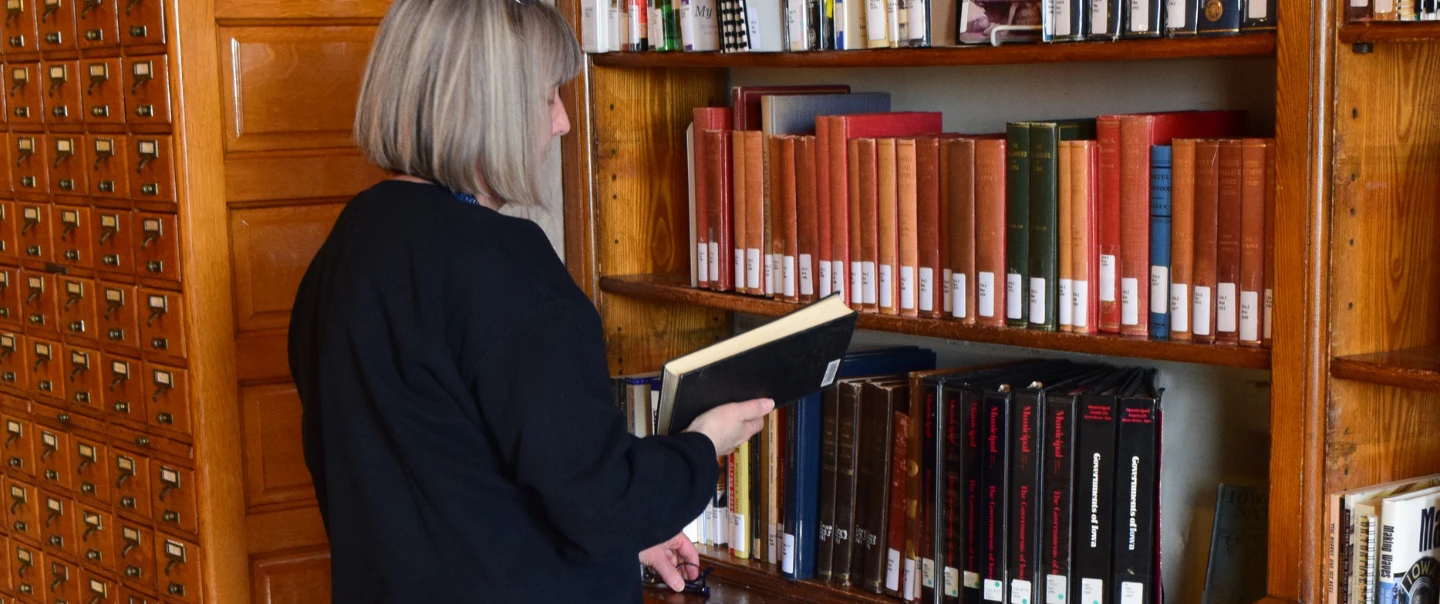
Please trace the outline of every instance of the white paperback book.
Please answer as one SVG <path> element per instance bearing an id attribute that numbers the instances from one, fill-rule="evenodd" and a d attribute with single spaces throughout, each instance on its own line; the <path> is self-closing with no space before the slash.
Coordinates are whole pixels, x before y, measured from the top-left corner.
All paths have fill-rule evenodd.
<path id="1" fill-rule="evenodd" d="M 682 41 L 682 48 L 688 52 L 706 52 L 719 50 L 719 23 L 715 0 L 681 0 L 680 9 L 680 17 Z"/>
<path id="2" fill-rule="evenodd" d="M 785 50 L 783 43 L 784 38 L 783 29 L 786 23 L 782 0 L 747 0 L 746 4 L 750 43 L 750 50 L 756 52 L 781 52 Z"/>
<path id="3" fill-rule="evenodd" d="M 1377 603 L 1382 604 L 1415 604 L 1434 601 L 1440 582 L 1440 529 L 1440 519 L 1436 516 L 1440 507 L 1440 487 L 1432 487 L 1424 490 L 1385 498 L 1381 504 L 1380 525 L 1380 553 L 1377 572 Z"/>

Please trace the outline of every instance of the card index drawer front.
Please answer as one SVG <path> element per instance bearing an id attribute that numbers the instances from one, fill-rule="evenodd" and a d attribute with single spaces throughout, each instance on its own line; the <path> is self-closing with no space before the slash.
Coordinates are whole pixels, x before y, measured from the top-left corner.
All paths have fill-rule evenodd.
<path id="1" fill-rule="evenodd" d="M 147 398 L 149 427 L 151 432 L 188 443 L 193 443 L 193 437 L 189 399 L 188 374 L 184 369 L 155 364 L 146 362 L 145 367 L 146 387 L 151 393 Z"/>
<path id="2" fill-rule="evenodd" d="M 38 31 L 41 50 L 45 52 L 70 50 L 78 48 L 75 4 L 81 0 L 39 0 L 39 24 Z"/>
<path id="3" fill-rule="evenodd" d="M 11 56 L 29 53 L 38 52 L 39 48 L 38 37 L 38 23 L 37 4 L 36 0 L 5 0 L 5 19 L 3 23 L 3 32 L 4 40 L 3 47 L 6 54 Z"/>
<path id="4" fill-rule="evenodd" d="M 44 109 L 43 98 L 47 84 L 39 62 L 27 63 L 10 62 L 6 64 L 6 73 L 5 80 L 7 87 L 8 122 L 14 131 L 43 132 L 44 118 Z"/>
<path id="5" fill-rule="evenodd" d="M 102 399 L 101 394 L 103 390 L 102 382 L 105 371 L 100 351 L 94 349 L 74 346 L 66 344 L 65 395 L 73 410 L 94 417 L 103 417 Z"/>
<path id="6" fill-rule="evenodd" d="M 81 591 L 80 604 L 118 604 L 122 602 L 118 587 L 115 581 L 96 571 L 83 567 L 83 561 L 80 574 L 81 584 Z"/>
<path id="7" fill-rule="evenodd" d="M 87 207 L 57 205 L 54 209 L 57 224 L 54 242 L 56 262 L 69 267 L 85 269 L 94 269 L 94 259 L 90 225 L 91 209 Z"/>
<path id="8" fill-rule="evenodd" d="M 48 199 L 49 189 L 49 171 L 45 161 L 44 136 L 39 134 L 14 132 L 9 135 L 9 153 L 11 157 L 11 186 L 16 195 L 31 199 Z"/>
<path id="9" fill-rule="evenodd" d="M 122 424 L 137 430 L 145 430 L 148 418 L 148 405 L 149 395 L 146 391 L 146 381 L 143 372 L 143 366 L 140 361 L 107 354 L 105 362 L 105 374 L 103 394 L 107 420 L 113 423 Z"/>
<path id="10" fill-rule="evenodd" d="M 171 137 L 158 135 L 134 135 L 130 137 L 129 154 L 129 162 L 132 167 L 130 198 L 137 202 L 162 202 L 175 203 Z"/>
<path id="11" fill-rule="evenodd" d="M 19 217 L 16 213 L 16 202 L 9 200 L 0 200 L 0 259 L 6 262 L 15 263 L 19 261 L 19 249 L 17 241 Z"/>
<path id="12" fill-rule="evenodd" d="M 151 517 L 151 490 L 150 462 L 148 458 L 112 446 L 110 450 L 111 464 L 111 472 L 116 502 L 115 510 L 119 515 L 142 520 L 148 524 Z"/>
<path id="13" fill-rule="evenodd" d="M 181 279 L 179 269 L 180 243 L 176 221 L 176 215 L 157 213 L 135 213 L 137 235 L 140 239 L 135 256 L 137 275 L 178 285 Z"/>
<path id="14" fill-rule="evenodd" d="M 156 526 L 162 530 L 177 531 L 192 535 L 198 534 L 197 507 L 193 472 L 173 464 L 152 460 L 152 477 L 151 487 L 155 497 L 153 511 L 155 515 Z"/>
<path id="15" fill-rule="evenodd" d="M 83 118 L 87 124 L 124 124 L 127 116 L 124 100 L 126 93 L 121 58 L 95 58 L 81 61 L 82 76 Z"/>
<path id="16" fill-rule="evenodd" d="M 80 562 L 82 566 L 101 570 L 107 573 L 115 572 L 116 556 L 116 528 L 115 519 L 106 506 L 92 507 L 83 503 L 78 506 L 78 513 L 75 520 L 79 540 L 78 544 Z"/>
<path id="17" fill-rule="evenodd" d="M 156 580 L 155 547 L 155 534 L 151 529 L 125 520 L 120 520 L 116 534 L 117 562 L 121 583 L 148 592 L 155 591 Z"/>
<path id="18" fill-rule="evenodd" d="M 42 546 L 49 553 L 73 559 L 77 557 L 78 547 L 75 531 L 75 516 L 77 512 L 73 500 L 60 495 L 42 490 L 41 497 L 43 502 L 41 524 Z"/>
<path id="19" fill-rule="evenodd" d="M 38 482 L 48 489 L 69 493 L 73 484 L 73 473 L 71 434 L 42 425 L 37 425 L 38 441 L 37 457 L 38 461 Z"/>
<path id="20" fill-rule="evenodd" d="M 63 402 L 63 373 L 64 363 L 62 346 L 57 341 L 33 337 L 29 339 L 30 385 L 30 395 L 39 399 L 59 403 Z"/>
<path id="21" fill-rule="evenodd" d="M 85 164 L 90 171 L 89 190 L 96 206 L 125 208 L 129 208 L 130 180 L 128 142 L 128 137 L 124 135 L 98 134 L 87 137 Z"/>
<path id="22" fill-rule="evenodd" d="M 139 301 L 143 305 L 139 310 L 141 315 L 140 326 L 140 340 L 143 356 L 148 361 L 155 361 L 184 366 L 186 357 L 185 316 L 185 303 L 182 295 L 178 293 L 141 287 L 138 291 Z"/>
<path id="23" fill-rule="evenodd" d="M 96 280 L 80 277 L 61 276 L 57 279 L 61 287 L 60 314 L 60 322 L 64 340 L 68 343 L 78 343 L 85 346 L 93 346 L 97 344 L 99 326 L 97 316 L 102 291 L 97 290 Z"/>
<path id="24" fill-rule="evenodd" d="M 19 396 L 28 396 L 31 373 L 29 361 L 31 355 L 30 348 L 30 343 L 27 337 L 18 332 L 0 331 L 0 388 Z"/>
<path id="25" fill-rule="evenodd" d="M 126 58 L 124 62 L 126 105 L 128 110 L 127 121 L 131 126 L 146 124 L 169 124 L 171 119 L 170 88 L 168 74 L 168 58 L 162 54 Z"/>
<path id="26" fill-rule="evenodd" d="M 29 602 L 48 602 L 48 566 L 45 554 L 35 545 L 17 541 L 11 538 L 9 554 L 13 589 L 20 598 Z"/>
<path id="27" fill-rule="evenodd" d="M 157 536 L 155 558 L 160 574 L 158 578 L 161 593 L 166 597 L 180 602 L 197 603 L 201 601 L 201 558 L 201 552 L 199 546 L 189 541 L 164 535 Z"/>
<path id="28" fill-rule="evenodd" d="M 104 349 L 109 352 L 137 358 L 140 354 L 140 343 L 139 314 L 144 301 L 140 299 L 136 286 L 102 281 L 101 290 L 101 298 L 98 302 L 99 324 L 98 333 Z"/>
<path id="29" fill-rule="evenodd" d="M 63 129 L 78 130 L 83 121 L 82 102 L 82 78 L 78 60 L 47 62 L 43 64 L 43 79 L 45 94 L 43 103 L 46 111 L 44 121 L 50 129 Z"/>
<path id="30" fill-rule="evenodd" d="M 120 15 L 121 40 L 123 45 L 132 47 L 141 46 L 160 45 L 166 42 L 163 0 L 126 0 Z"/>
<path id="31" fill-rule="evenodd" d="M 0 602 L 7 604 L 13 604 L 18 601 L 13 598 L 14 589 L 13 582 L 13 573 L 11 567 L 13 555 L 9 538 L 0 533 L 0 589 L 4 595 L 0 597 Z"/>
<path id="32" fill-rule="evenodd" d="M 83 503 L 108 508 L 112 501 L 112 486 L 107 446 L 100 441 L 78 436 L 73 439 L 74 450 L 72 457 L 76 479 L 75 492 L 77 499 Z"/>
<path id="33" fill-rule="evenodd" d="M 25 313 L 26 330 L 29 335 L 58 338 L 59 333 L 57 296 L 54 274 L 31 270 L 21 270 L 21 276 L 24 281 L 24 296 L 22 305 Z"/>
<path id="34" fill-rule="evenodd" d="M 34 485 L 14 479 L 5 480 L 5 492 L 6 518 L 12 541 L 20 540 L 38 548 L 40 541 L 40 506 L 39 491 Z"/>
<path id="35" fill-rule="evenodd" d="M 77 5 L 77 41 L 80 48 L 84 50 L 115 47 L 119 45 L 119 7 L 118 0 L 74 0 Z"/>
<path id="36" fill-rule="evenodd" d="M 3 453 L 5 457 L 5 473 L 13 478 L 33 479 L 35 473 L 34 424 L 29 419 L 10 414 L 0 415 L 0 419 L 4 425 L 4 442 Z M 10 523 L 6 523 L 8 531 Z"/>
<path id="37" fill-rule="evenodd" d="M 132 215 L 129 211 L 104 209 L 97 208 L 92 214 L 92 238 L 94 242 L 94 253 L 96 257 L 96 270 L 100 275 L 130 281 L 134 274 L 134 253 Z"/>
<path id="38" fill-rule="evenodd" d="M 49 584 L 47 588 L 49 592 L 50 602 L 80 602 L 81 586 L 78 567 L 75 563 L 59 558 L 52 552 L 47 552 L 48 578 Z"/>
<path id="39" fill-rule="evenodd" d="M 17 207 L 20 213 L 19 241 L 22 262 L 39 267 L 54 261 L 53 235 L 54 225 L 51 203 L 43 202 L 18 202 Z"/>
<path id="40" fill-rule="evenodd" d="M 82 196 L 88 191 L 87 172 L 84 160 L 84 146 L 86 139 L 82 134 L 52 134 L 47 136 L 46 151 L 46 163 L 50 173 L 51 192 L 56 195 Z"/>
<path id="41" fill-rule="evenodd" d="M 12 329 L 23 329 L 23 310 L 21 302 L 22 283 L 20 279 L 20 269 L 8 266 L 0 266 L 0 324 Z"/>

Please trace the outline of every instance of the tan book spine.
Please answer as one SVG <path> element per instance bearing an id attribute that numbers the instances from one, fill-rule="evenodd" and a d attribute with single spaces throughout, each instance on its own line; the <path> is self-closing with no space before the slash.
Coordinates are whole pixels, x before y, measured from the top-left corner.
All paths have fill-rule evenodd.
<path id="1" fill-rule="evenodd" d="M 975 142 L 975 182 L 976 234 L 975 238 L 977 322 L 982 325 L 1005 327 L 1005 293 L 1003 283 L 1005 271 L 1006 217 L 1005 172 L 1006 168 L 1006 146 L 1003 140 L 982 139 Z"/>
<path id="2" fill-rule="evenodd" d="M 898 290 L 898 184 L 898 164 L 896 140 L 891 137 L 876 140 L 876 164 L 875 187 L 876 193 L 875 220 L 877 227 L 877 305 L 881 314 L 898 314 L 899 307 Z"/>
<path id="3" fill-rule="evenodd" d="M 747 204 L 746 283 L 752 295 L 765 295 L 767 289 L 763 278 L 765 274 L 765 264 L 763 255 L 765 250 L 766 223 L 764 197 L 764 188 L 763 135 L 757 131 L 745 131 L 745 148 L 746 176 L 745 181 Z"/>
<path id="4" fill-rule="evenodd" d="M 875 139 L 852 139 L 857 142 L 850 150 L 853 157 L 852 229 L 852 243 L 859 243 L 854 248 L 858 250 L 860 274 L 861 311 L 874 313 L 878 311 L 878 292 L 876 280 L 876 268 L 879 261 L 877 189 L 877 145 Z"/>
<path id="5" fill-rule="evenodd" d="M 850 252 L 849 285 L 852 291 L 852 307 L 861 311 L 866 310 L 866 286 L 864 282 L 865 251 L 864 244 L 866 239 L 863 235 L 867 228 L 875 226 L 872 221 L 862 219 L 862 192 L 861 175 L 862 171 L 860 139 L 850 139 L 847 143 L 847 200 L 848 236 Z M 871 150 L 868 165 L 871 169 L 871 176 L 867 179 L 873 186 L 874 144 L 872 139 L 864 148 Z M 873 275 L 873 257 L 871 271 Z M 870 301 L 873 305 L 873 294 Z"/>
<path id="6" fill-rule="evenodd" d="M 745 175 L 747 165 L 746 158 L 746 139 L 744 131 L 730 131 L 731 170 L 732 192 L 733 268 L 732 278 L 734 290 L 739 293 L 752 294 L 748 281 L 747 254 L 749 242 L 748 226 L 750 221 L 749 210 L 747 201 L 748 185 Z"/>
<path id="7" fill-rule="evenodd" d="M 1073 175 L 1072 156 L 1074 152 L 1074 141 L 1062 141 L 1057 143 L 1057 233 L 1057 279 L 1058 285 L 1056 311 L 1059 331 L 1073 331 L 1073 250 Z"/>
<path id="8" fill-rule="evenodd" d="M 942 300 L 941 295 L 942 269 L 947 263 L 944 233 L 948 220 L 948 211 L 942 211 L 942 199 L 940 159 L 941 139 L 934 137 L 923 137 L 914 140 L 916 147 L 916 222 L 917 244 L 916 309 L 919 316 L 937 318 L 942 316 Z"/>
<path id="9" fill-rule="evenodd" d="M 1191 329 L 1195 343 L 1207 344 L 1215 342 L 1215 302 L 1219 193 L 1219 142 L 1214 140 L 1201 140 L 1196 143 L 1195 180 L 1194 256 L 1193 260 Z"/>
<path id="10" fill-rule="evenodd" d="M 1275 208 L 1276 168 L 1275 163 L 1277 150 L 1275 139 L 1267 139 L 1266 154 L 1265 215 L 1264 238 L 1264 282 L 1262 332 L 1262 346 L 1268 348 L 1272 346 L 1275 270 L 1275 234 L 1276 212 Z"/>
<path id="11" fill-rule="evenodd" d="M 787 302 L 799 302 L 799 293 L 797 269 L 798 255 L 798 211 L 795 136 L 786 136 L 779 139 L 780 153 L 776 156 L 778 160 L 778 206 L 780 220 L 776 229 L 780 260 L 780 291 L 776 293 Z"/>
<path id="12" fill-rule="evenodd" d="M 1238 344 L 1239 311 L 1238 313 L 1241 254 L 1240 238 L 1242 201 L 1243 157 L 1242 141 L 1235 139 L 1226 139 L 1220 141 L 1219 162 L 1219 185 L 1216 260 L 1216 288 L 1215 343 L 1234 346 Z"/>
<path id="13" fill-rule="evenodd" d="M 896 139 L 895 144 L 897 179 L 896 183 L 898 262 L 899 313 L 903 316 L 918 316 L 918 301 L 919 295 L 917 279 L 919 270 L 918 223 L 918 172 L 916 141 L 912 139 Z"/>
<path id="14" fill-rule="evenodd" d="M 849 214 L 850 203 L 849 194 L 850 171 L 848 160 L 848 147 L 843 135 L 843 129 L 839 117 L 823 116 L 816 120 L 826 122 L 825 133 L 828 139 L 829 202 L 831 222 L 831 291 L 842 295 L 852 308 L 859 307 L 849 280 L 852 251 L 850 235 Z"/>
<path id="15" fill-rule="evenodd" d="M 1098 147 L 1096 141 L 1077 141 L 1072 148 L 1072 271 L 1072 331 L 1087 334 L 1098 334 L 1099 308 L 1098 296 L 1099 246 L 1098 153 Z"/>
<path id="16" fill-rule="evenodd" d="M 1172 176 L 1171 289 L 1168 297 L 1170 304 L 1170 339 L 1174 341 L 1192 341 L 1190 322 L 1191 288 L 1193 272 L 1195 225 L 1195 173 L 1196 139 L 1173 139 L 1172 144 Z"/>
<path id="17" fill-rule="evenodd" d="M 1240 234 L 1241 253 L 1239 293 L 1239 345 L 1257 347 L 1261 346 L 1261 320 L 1263 311 L 1265 214 L 1266 162 L 1267 143 L 1265 139 L 1249 138 L 1242 141 L 1241 225 Z"/>
<path id="18" fill-rule="evenodd" d="M 820 225 L 818 223 L 817 186 L 815 151 L 816 136 L 802 136 L 795 139 L 797 214 L 797 275 L 799 299 L 804 303 L 818 299 L 817 267 L 819 260 L 818 246 Z"/>
<path id="19" fill-rule="evenodd" d="M 813 139 L 813 159 L 815 203 L 817 221 L 816 260 L 817 272 L 814 279 L 818 298 L 826 297 L 834 291 L 831 275 L 833 252 L 833 225 L 831 201 L 829 138 L 829 123 L 817 117 L 816 126 L 816 133 Z"/>
<path id="20" fill-rule="evenodd" d="M 781 193 L 784 183 L 779 172 L 778 166 L 782 152 L 782 141 L 780 137 L 771 136 L 765 141 L 763 174 L 764 173 L 765 236 L 762 248 L 765 262 L 763 278 L 766 296 L 778 299 L 782 298 L 783 288 L 781 267 L 784 250 L 783 206 Z"/>
<path id="21" fill-rule="evenodd" d="M 935 288 L 940 300 L 936 303 L 937 312 L 935 316 L 945 318 L 951 317 L 953 312 L 951 288 L 953 261 L 951 230 L 953 205 L 951 199 L 952 176 L 950 166 L 951 148 L 948 139 L 937 139 L 938 153 L 936 169 L 938 192 L 938 222 L 937 227 L 939 244 L 938 259 L 935 276 L 938 281 Z M 921 216 L 922 226 L 926 215 L 922 208 Z"/>
<path id="22" fill-rule="evenodd" d="M 976 324 L 976 210 L 975 205 L 976 183 L 976 141 L 972 139 L 953 139 L 945 142 L 948 150 L 947 163 L 949 220 L 950 286 L 949 290 L 952 297 L 950 316 L 970 325 Z"/>

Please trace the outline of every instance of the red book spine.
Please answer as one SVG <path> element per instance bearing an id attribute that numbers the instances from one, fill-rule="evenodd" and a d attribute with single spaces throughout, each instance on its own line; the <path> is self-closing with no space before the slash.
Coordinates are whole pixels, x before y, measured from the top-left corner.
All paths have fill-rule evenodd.
<path id="1" fill-rule="evenodd" d="M 879 289 L 877 281 L 877 268 L 881 259 L 880 252 L 879 225 L 881 218 L 879 206 L 879 157 L 877 141 L 873 139 L 855 139 L 856 144 L 851 148 L 854 169 L 852 199 L 852 241 L 858 236 L 858 248 L 860 252 L 860 282 L 863 302 L 861 311 L 875 313 L 879 311 Z"/>
<path id="2" fill-rule="evenodd" d="M 1120 116 L 1101 116 L 1097 121 L 1098 172 L 1097 191 L 1099 214 L 1099 252 L 1097 296 L 1099 303 L 1099 331 L 1107 333 L 1120 333 L 1121 313 L 1118 284 L 1121 228 Z"/>
<path id="3" fill-rule="evenodd" d="M 1074 331 L 1089 334 L 1098 333 L 1099 310 L 1098 291 L 1099 266 L 1098 262 L 1099 252 L 1098 149 L 1096 141 L 1079 141 L 1075 177 L 1079 188 L 1074 201 L 1077 229 L 1077 250 L 1072 260 L 1076 263 L 1075 278 L 1080 280 L 1076 285 L 1076 306 L 1073 311 Z"/>
<path id="4" fill-rule="evenodd" d="M 706 175 L 705 185 L 707 189 L 707 206 L 706 210 L 710 235 L 707 242 L 708 248 L 707 260 L 711 277 L 710 287 L 719 291 L 730 291 L 734 286 L 732 268 L 728 258 L 732 246 L 731 209 L 730 180 L 731 153 L 729 132 L 722 130 L 703 130 L 703 147 L 706 151 L 706 162 L 697 168 L 697 174 L 703 171 Z"/>
<path id="5" fill-rule="evenodd" d="M 1239 341 L 1238 327 L 1239 319 L 1238 312 L 1241 254 L 1243 152 L 1240 140 L 1229 139 L 1220 141 L 1219 162 L 1219 201 L 1217 222 L 1216 271 L 1215 344 L 1236 345 Z"/>
<path id="6" fill-rule="evenodd" d="M 849 175 L 848 148 L 839 118 L 825 116 L 816 120 L 826 122 L 829 141 L 830 206 L 832 225 L 831 239 L 832 243 L 832 292 L 842 294 L 853 309 L 859 306 L 856 291 L 849 282 L 851 255 L 849 217 Z"/>
<path id="7" fill-rule="evenodd" d="M 831 274 L 833 254 L 832 236 L 834 229 L 832 221 L 830 169 L 831 171 L 830 152 L 829 121 L 822 118 L 817 118 L 813 153 L 817 231 L 817 242 L 816 261 L 817 267 L 816 284 L 818 297 L 826 297 L 834 291 Z"/>
<path id="8" fill-rule="evenodd" d="M 885 589 L 886 593 L 900 598 L 903 585 L 901 567 L 907 530 L 907 519 L 906 515 L 908 482 L 908 466 L 910 441 L 909 414 L 902 412 L 895 412 L 893 416 L 893 442 L 891 468 L 889 487 L 891 491 L 887 540 Z"/>
<path id="9" fill-rule="evenodd" d="M 798 235 L 796 251 L 798 297 L 801 302 L 813 301 L 817 299 L 816 275 L 818 254 L 818 241 L 820 229 L 817 218 L 815 159 L 815 136 L 800 136 L 795 139 L 797 231 Z"/>
<path id="10" fill-rule="evenodd" d="M 1239 341 L 1242 346 L 1261 346 L 1261 335 L 1262 296 L 1264 285 L 1264 236 L 1266 225 L 1265 215 L 1266 161 L 1267 142 L 1263 139 L 1245 139 L 1243 143 L 1242 193 L 1241 208 L 1241 253 L 1239 293 Z"/>
<path id="11" fill-rule="evenodd" d="M 1150 216 L 1149 212 L 1150 172 L 1150 156 L 1154 117 L 1146 115 L 1122 116 L 1120 123 L 1120 256 L 1119 278 L 1120 284 L 1121 333 L 1128 336 L 1147 337 L 1149 322 L 1149 274 Z"/>
<path id="12" fill-rule="evenodd" d="M 925 137 L 916 140 L 917 225 L 918 229 L 917 311 L 920 316 L 936 318 L 942 316 L 943 303 L 941 295 L 942 285 L 945 281 L 942 258 L 948 258 L 948 247 L 942 234 L 943 226 L 949 224 L 948 213 L 942 198 L 940 159 L 941 153 L 941 138 Z"/>
<path id="13" fill-rule="evenodd" d="M 718 175 L 722 180 L 719 188 L 724 190 L 724 197 L 729 198 L 729 169 L 712 174 L 711 166 L 719 160 L 706 143 L 706 131 L 729 131 L 732 120 L 732 113 L 729 107 L 695 107 L 692 112 L 693 117 L 696 205 L 697 257 L 702 266 L 698 267 L 698 283 L 701 288 L 721 289 L 720 265 L 727 263 L 730 252 L 727 246 L 721 246 L 721 240 L 729 242 L 731 225 L 728 211 L 719 211 L 711 206 L 723 202 L 716 196 L 717 190 L 710 183 L 710 177 Z M 723 164 L 728 167 L 729 162 L 726 156 Z M 727 256 L 721 258 L 716 252 L 722 252 Z"/>
<path id="14" fill-rule="evenodd" d="M 975 216 L 976 314 L 978 325 L 1001 327 L 1005 326 L 1005 288 L 1003 284 L 1005 271 L 1006 219 L 1005 191 L 1006 145 L 1004 139 L 976 140 L 975 147 Z"/>
<path id="15" fill-rule="evenodd" d="M 710 289 L 709 264 L 708 260 L 710 232 L 707 200 L 708 194 L 706 173 L 709 163 L 706 158 L 704 138 L 704 131 L 699 128 L 697 123 L 692 123 L 691 134 L 690 171 L 694 203 L 694 230 L 692 242 L 695 247 L 695 267 L 694 276 L 696 287 L 702 289 Z"/>
<path id="16" fill-rule="evenodd" d="M 744 131 L 729 131 L 726 138 L 729 142 L 731 185 L 731 213 L 733 227 L 731 260 L 734 291 L 741 293 L 750 293 L 746 275 L 746 251 L 749 241 L 749 209 L 747 199 L 745 148 Z"/>
<path id="17" fill-rule="evenodd" d="M 1275 228 L 1276 218 L 1275 201 L 1276 179 L 1276 140 L 1267 138 L 1266 152 L 1265 203 L 1264 256 L 1263 260 L 1264 278 L 1262 332 L 1262 346 L 1269 349 L 1272 344 L 1273 310 L 1275 274 Z"/>

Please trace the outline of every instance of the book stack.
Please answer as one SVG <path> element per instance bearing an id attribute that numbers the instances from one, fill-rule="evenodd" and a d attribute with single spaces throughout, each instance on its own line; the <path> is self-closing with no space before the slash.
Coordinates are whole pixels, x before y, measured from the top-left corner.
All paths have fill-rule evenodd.
<path id="1" fill-rule="evenodd" d="M 582 5 L 582 43 L 586 52 L 651 51 L 791 52 L 896 48 L 938 47 L 1009 42 L 1109 41 L 1118 39 L 1228 35 L 1244 32 L 1275 31 L 1276 0 L 1144 0 L 1125 2 L 1116 0 L 841 0 L 583 0 Z M 1434 0 L 1399 0 L 1398 5 L 1425 3 Z"/>
<path id="2" fill-rule="evenodd" d="M 1354 22 L 1377 21 L 1433 21 L 1440 20 L 1440 3 L 1435 0 L 1352 0 L 1345 4 L 1345 13 L 1347 21 Z"/>
<path id="3" fill-rule="evenodd" d="M 1327 601 L 1333 604 L 1392 604 L 1433 600 L 1440 582 L 1440 474 L 1329 494 L 1327 567 L 1329 585 Z"/>
<path id="4" fill-rule="evenodd" d="M 1159 601 L 1161 401 L 1154 370 L 1045 360 L 936 371 L 931 351 L 908 347 L 852 353 L 844 359 L 836 385 L 773 413 L 761 435 L 722 461 L 724 479 L 711 506 L 686 531 L 695 542 L 728 550 L 732 556 L 776 564 L 787 579 L 820 581 L 912 601 L 953 602 Z"/>
<path id="5" fill-rule="evenodd" d="M 695 108 L 691 136 L 693 286 L 804 303 L 838 292 L 861 312 L 953 320 L 975 325 L 1253 347 L 1269 346 L 1273 308 L 1274 145 L 1271 139 L 1243 138 L 1242 111 L 1188 111 L 1010 123 L 1002 134 L 944 134 L 939 112 L 889 112 L 889 96 L 883 93 L 849 94 L 844 87 L 734 88 L 732 107 Z"/>

